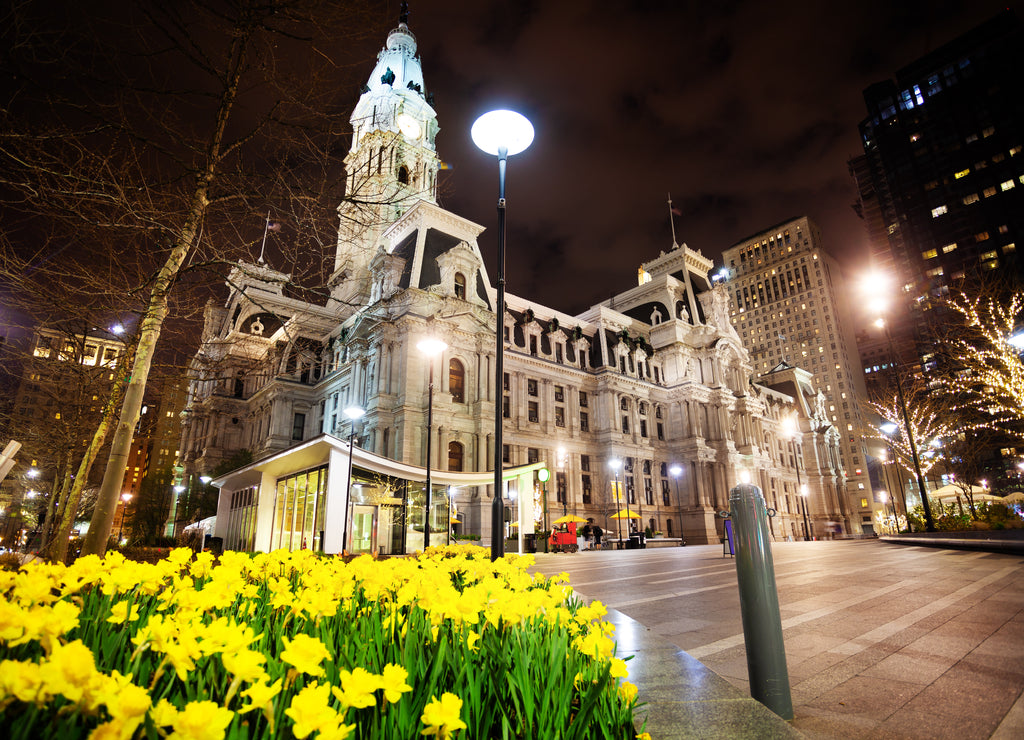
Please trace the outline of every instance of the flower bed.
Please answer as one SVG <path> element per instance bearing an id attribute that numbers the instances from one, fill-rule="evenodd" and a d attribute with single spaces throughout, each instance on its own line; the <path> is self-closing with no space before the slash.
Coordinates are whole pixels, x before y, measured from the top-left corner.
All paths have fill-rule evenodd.
<path id="1" fill-rule="evenodd" d="M 11 740 L 42 737 L 77 738 L 347 738 L 632 738 L 636 688 L 625 681 L 625 662 L 613 656 L 612 626 L 600 620 L 605 610 L 599 603 L 584 606 L 561 579 L 528 575 L 529 557 L 508 556 L 492 563 L 485 549 L 462 545 L 430 549 L 424 556 L 376 561 L 365 555 L 349 562 L 304 551 L 249 555 L 229 552 L 218 558 L 180 548 L 156 564 L 129 562 L 116 553 L 80 558 L 71 567 L 33 562 L 17 572 L 0 572 L 0 725 Z"/>

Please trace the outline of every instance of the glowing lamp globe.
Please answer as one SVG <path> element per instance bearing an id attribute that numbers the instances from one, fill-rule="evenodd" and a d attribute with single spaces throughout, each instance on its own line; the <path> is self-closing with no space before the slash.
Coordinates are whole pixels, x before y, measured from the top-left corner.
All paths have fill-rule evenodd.
<path id="1" fill-rule="evenodd" d="M 520 153 L 529 147 L 534 137 L 534 129 L 529 120 L 519 113 L 508 110 L 495 110 L 480 116 L 472 126 L 471 137 L 478 148 L 491 155 L 500 155 L 503 149 L 506 156 L 511 156 Z"/>

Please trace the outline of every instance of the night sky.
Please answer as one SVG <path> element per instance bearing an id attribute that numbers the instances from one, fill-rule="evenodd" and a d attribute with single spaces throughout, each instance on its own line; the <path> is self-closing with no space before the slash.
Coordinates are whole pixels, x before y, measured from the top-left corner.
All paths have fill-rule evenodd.
<path id="1" fill-rule="evenodd" d="M 491 270 L 496 249 L 497 163 L 474 147 L 468 133 L 477 115 L 497 107 L 516 109 L 531 119 L 537 132 L 533 146 L 508 163 L 508 291 L 573 314 L 634 285 L 638 265 L 672 246 L 666 194 L 683 214 L 676 217 L 676 239 L 716 260 L 732 244 L 788 218 L 806 214 L 820 225 L 827 248 L 846 268 L 851 279 L 865 267 L 866 232 L 852 208 L 856 196 L 846 161 L 861 153 L 857 125 L 865 115 L 862 89 L 1001 11 L 1007 2 L 901 2 L 832 0 L 828 2 L 665 2 L 657 0 L 510 0 L 506 1 L 412 0 L 409 26 L 417 37 L 428 91 L 434 94 L 439 123 L 438 153 L 454 169 L 442 174 L 442 206 L 487 227 L 480 246 Z M 399 2 L 388 0 L 396 20 Z M 1010 4 L 1020 16 L 1022 3 Z"/>

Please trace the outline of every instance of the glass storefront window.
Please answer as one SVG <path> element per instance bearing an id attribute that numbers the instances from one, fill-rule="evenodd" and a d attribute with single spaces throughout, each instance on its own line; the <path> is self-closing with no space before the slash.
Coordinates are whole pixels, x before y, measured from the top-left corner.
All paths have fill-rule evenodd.
<path id="1" fill-rule="evenodd" d="M 312 549 L 316 551 L 321 550 L 325 492 L 327 476 L 327 465 L 277 480 L 277 486 L 270 546 L 271 550 L 280 548 L 291 549 Z"/>

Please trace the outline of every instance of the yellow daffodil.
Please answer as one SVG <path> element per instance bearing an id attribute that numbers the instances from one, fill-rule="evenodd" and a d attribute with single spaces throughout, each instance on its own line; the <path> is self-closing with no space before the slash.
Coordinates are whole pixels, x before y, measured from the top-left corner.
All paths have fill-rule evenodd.
<path id="1" fill-rule="evenodd" d="M 137 728 L 139 723 L 119 718 L 115 718 L 98 726 L 88 735 L 88 740 L 130 740 L 132 736 Z"/>
<path id="2" fill-rule="evenodd" d="M 393 664 L 389 664 L 384 667 L 382 675 L 380 679 L 380 684 L 384 691 L 384 697 L 387 702 L 392 703 L 397 703 L 401 698 L 402 694 L 412 691 L 412 687 L 406 683 L 408 676 L 408 672 L 404 667 Z"/>
<path id="3" fill-rule="evenodd" d="M 350 724 L 346 725 L 340 718 L 338 721 L 320 727 L 316 740 L 346 740 L 356 728 L 356 724 Z"/>
<path id="4" fill-rule="evenodd" d="M 619 695 L 628 703 L 632 703 L 636 698 L 638 691 L 637 686 L 625 680 L 619 687 Z"/>
<path id="5" fill-rule="evenodd" d="M 376 705 L 375 691 L 382 686 L 380 677 L 360 667 L 355 667 L 352 672 L 342 669 L 339 673 L 340 687 L 332 687 L 332 693 L 341 703 L 344 708 L 364 708 Z"/>
<path id="6" fill-rule="evenodd" d="M 430 701 L 425 707 L 420 719 L 427 728 L 421 731 L 421 735 L 436 735 L 439 740 L 445 740 L 452 733 L 460 729 L 464 729 L 468 726 L 461 720 L 460 715 L 463 701 L 456 695 L 446 691 L 439 700 L 432 696 Z"/>
<path id="7" fill-rule="evenodd" d="M 104 701 L 110 715 L 128 720 L 142 719 L 151 707 L 151 698 L 145 688 L 132 684 L 130 676 L 122 676 L 115 671 L 112 676 L 104 678 Z"/>
<path id="8" fill-rule="evenodd" d="M 130 604 L 126 601 L 120 601 L 113 605 L 111 611 L 111 615 L 106 621 L 112 624 L 122 624 L 127 621 L 132 622 L 136 621 L 139 617 L 138 610 L 138 604 Z"/>
<path id="9" fill-rule="evenodd" d="M 326 660 L 331 660 L 331 656 L 324 645 L 319 639 L 300 633 L 291 640 L 285 637 L 281 638 L 286 648 L 280 654 L 281 660 L 294 667 L 300 672 L 317 677 L 325 675 L 324 668 L 320 665 Z"/>
<path id="10" fill-rule="evenodd" d="M 22 662 L 3 659 L 0 663 L 0 706 L 9 697 L 13 697 L 22 702 L 27 703 L 45 701 L 48 695 L 44 687 L 39 664 L 29 661 Z"/>
<path id="11" fill-rule="evenodd" d="M 151 718 L 154 724 L 158 727 L 164 727 L 171 726 L 174 722 L 178 715 L 179 711 L 173 704 L 166 699 L 160 699 L 156 706 L 151 710 Z"/>
<path id="12" fill-rule="evenodd" d="M 270 706 L 274 698 L 281 692 L 282 686 L 282 679 L 279 679 L 272 684 L 262 683 L 256 683 L 240 693 L 244 698 L 248 699 L 250 703 L 239 710 L 239 715 L 257 709 L 264 709 Z"/>
<path id="13" fill-rule="evenodd" d="M 48 660 L 40 666 L 40 677 L 50 693 L 62 695 L 72 702 L 78 702 L 82 697 L 84 689 L 90 682 L 93 675 L 96 671 L 93 653 L 79 640 L 64 645 L 55 647 Z"/>
<path id="14" fill-rule="evenodd" d="M 263 666 L 266 662 L 266 657 L 261 653 L 246 648 L 235 652 L 225 652 L 222 656 L 222 661 L 225 668 L 230 674 L 246 682 L 254 682 L 263 680 L 266 676 Z"/>
<path id="15" fill-rule="evenodd" d="M 314 681 L 294 696 L 290 705 L 284 713 L 294 721 L 293 732 L 295 737 L 301 740 L 313 732 L 338 723 L 340 719 L 337 712 L 329 706 L 330 696 L 330 686 L 326 684 L 321 685 Z"/>
<path id="16" fill-rule="evenodd" d="M 188 703 L 175 717 L 172 724 L 173 731 L 168 740 L 223 740 L 226 731 L 234 717 L 234 712 L 221 707 L 213 701 L 198 701 Z"/>
<path id="17" fill-rule="evenodd" d="M 628 674 L 625 661 L 614 656 L 611 660 L 611 670 L 610 675 L 614 678 L 625 678 Z"/>

